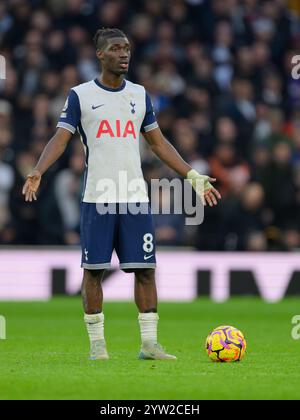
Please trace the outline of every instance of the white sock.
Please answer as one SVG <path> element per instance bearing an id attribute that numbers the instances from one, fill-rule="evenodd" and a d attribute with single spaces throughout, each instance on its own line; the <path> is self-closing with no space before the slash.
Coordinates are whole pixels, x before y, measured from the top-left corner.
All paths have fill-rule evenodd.
<path id="1" fill-rule="evenodd" d="M 87 329 L 90 341 L 90 342 L 104 339 L 104 315 L 103 313 L 100 313 L 96 314 L 84 314 L 84 321 L 86 324 Z"/>
<path id="2" fill-rule="evenodd" d="M 138 318 L 140 327 L 142 344 L 146 342 L 157 343 L 157 326 L 159 318 L 158 314 L 156 313 L 139 313 L 139 314 Z"/>

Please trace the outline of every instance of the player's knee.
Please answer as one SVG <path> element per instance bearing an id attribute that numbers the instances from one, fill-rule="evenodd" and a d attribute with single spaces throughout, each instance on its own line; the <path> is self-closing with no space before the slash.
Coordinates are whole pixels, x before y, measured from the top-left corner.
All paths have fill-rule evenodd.
<path id="1" fill-rule="evenodd" d="M 155 270 L 153 269 L 139 269 L 135 271 L 135 277 L 138 282 L 145 284 L 154 283 L 155 281 Z"/>

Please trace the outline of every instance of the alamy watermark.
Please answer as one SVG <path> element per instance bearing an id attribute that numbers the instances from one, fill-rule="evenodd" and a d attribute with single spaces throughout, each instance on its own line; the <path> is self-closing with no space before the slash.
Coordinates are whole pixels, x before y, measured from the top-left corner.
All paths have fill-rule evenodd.
<path id="1" fill-rule="evenodd" d="M 0 340 L 5 340 L 6 338 L 6 320 L 4 316 L 0 315 Z"/>
<path id="2" fill-rule="evenodd" d="M 292 328 L 291 335 L 294 340 L 299 340 L 300 338 L 300 315 L 295 315 L 292 319 L 291 323 L 295 326 Z"/>
<path id="3" fill-rule="evenodd" d="M 0 79 L 6 79 L 6 61 L 4 56 L 0 55 Z"/>
<path id="4" fill-rule="evenodd" d="M 293 56 L 291 61 L 293 65 L 295 65 L 292 69 L 292 78 L 296 80 L 300 79 L 300 55 L 297 55 Z"/>
<path id="5" fill-rule="evenodd" d="M 149 203 L 152 214 L 159 214 L 168 215 L 172 214 L 185 215 L 185 225 L 198 225 L 202 223 L 204 219 L 204 206 L 203 202 L 204 196 L 204 184 L 202 180 L 197 181 L 196 186 L 197 194 L 193 193 L 193 188 L 188 180 L 183 181 L 177 178 L 171 180 L 167 179 L 152 179 L 149 187 L 142 178 L 132 179 L 128 179 L 127 171 L 120 171 L 118 175 L 118 180 L 108 178 L 99 180 L 96 187 L 97 195 L 97 212 L 102 215 L 105 214 L 145 214 L 149 213 Z M 151 199 L 150 204 L 148 198 L 150 194 Z"/>

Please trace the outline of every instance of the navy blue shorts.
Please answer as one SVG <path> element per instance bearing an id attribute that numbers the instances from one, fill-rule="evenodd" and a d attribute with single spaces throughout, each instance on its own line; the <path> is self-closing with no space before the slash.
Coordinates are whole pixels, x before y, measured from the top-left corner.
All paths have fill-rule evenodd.
<path id="1" fill-rule="evenodd" d="M 148 203 L 142 203 L 143 209 L 143 213 L 133 214 L 126 211 L 128 204 L 118 204 L 112 205 L 116 210 L 116 214 L 107 213 L 103 214 L 104 205 L 100 208 L 98 203 L 82 203 L 81 210 L 81 229 L 82 267 L 88 269 L 105 269 L 110 267 L 111 258 L 114 248 L 120 261 L 120 269 L 151 268 L 156 268 L 155 249 L 155 243 L 153 219 Z"/>

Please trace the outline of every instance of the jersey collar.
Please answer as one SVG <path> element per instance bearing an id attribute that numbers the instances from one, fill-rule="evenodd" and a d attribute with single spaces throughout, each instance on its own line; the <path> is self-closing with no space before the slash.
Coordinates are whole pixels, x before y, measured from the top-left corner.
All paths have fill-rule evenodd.
<path id="1" fill-rule="evenodd" d="M 107 87 L 100 83 L 100 81 L 96 78 L 95 77 L 94 81 L 98 87 L 99 87 L 107 91 L 113 92 L 117 92 L 123 90 L 125 88 L 126 84 L 126 80 L 124 79 L 120 87 L 116 88 L 111 88 Z"/>

